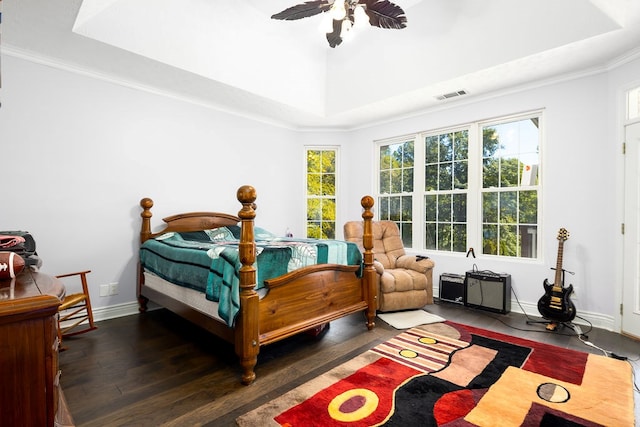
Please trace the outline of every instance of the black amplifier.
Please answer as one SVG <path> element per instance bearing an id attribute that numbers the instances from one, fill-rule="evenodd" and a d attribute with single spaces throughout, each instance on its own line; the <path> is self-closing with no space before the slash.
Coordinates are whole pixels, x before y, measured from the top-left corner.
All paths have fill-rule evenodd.
<path id="1" fill-rule="evenodd" d="M 466 273 L 464 290 L 465 294 L 464 299 L 466 306 L 505 314 L 511 311 L 511 276 L 507 274 L 484 271 L 467 271 Z"/>
<path id="2" fill-rule="evenodd" d="M 442 301 L 446 301 L 460 304 L 464 304 L 464 290 L 465 276 L 457 274 L 444 273 L 440 275 L 439 288 L 439 299 Z"/>

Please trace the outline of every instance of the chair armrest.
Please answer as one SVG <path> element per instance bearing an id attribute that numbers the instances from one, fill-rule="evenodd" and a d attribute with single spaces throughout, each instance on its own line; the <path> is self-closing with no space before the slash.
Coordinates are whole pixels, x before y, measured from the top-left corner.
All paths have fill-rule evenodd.
<path id="1" fill-rule="evenodd" d="M 419 259 L 414 255 L 403 255 L 396 259 L 396 268 L 401 268 L 410 269 L 424 274 L 426 272 L 434 267 L 434 263 L 431 259 L 427 258 L 423 258 Z"/>
<path id="2" fill-rule="evenodd" d="M 382 275 L 384 273 L 385 269 L 383 265 L 379 261 L 375 260 L 374 259 L 373 265 L 378 275 Z"/>

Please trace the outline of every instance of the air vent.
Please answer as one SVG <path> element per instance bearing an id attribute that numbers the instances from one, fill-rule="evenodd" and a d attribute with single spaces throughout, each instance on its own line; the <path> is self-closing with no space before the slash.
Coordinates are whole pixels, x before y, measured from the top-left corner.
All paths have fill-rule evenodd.
<path id="1" fill-rule="evenodd" d="M 460 90 L 458 91 L 452 92 L 437 96 L 436 95 L 436 99 L 441 100 L 443 100 L 460 96 L 465 95 L 468 93 L 464 90 Z"/>

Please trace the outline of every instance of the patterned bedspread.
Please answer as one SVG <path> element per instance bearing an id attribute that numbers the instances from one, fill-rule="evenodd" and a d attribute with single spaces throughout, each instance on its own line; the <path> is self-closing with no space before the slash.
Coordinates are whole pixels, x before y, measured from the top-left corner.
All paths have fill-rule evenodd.
<path id="1" fill-rule="evenodd" d="M 218 315 L 232 327 L 239 309 L 239 277 L 238 272 L 241 266 L 238 250 L 240 227 L 232 226 L 192 233 L 168 233 L 145 242 L 140 248 L 140 260 L 143 268 L 174 284 L 198 290 L 204 293 L 207 299 L 218 302 Z M 343 241 L 281 238 L 256 227 L 256 263 L 257 277 L 256 290 L 264 288 L 264 281 L 309 265 L 328 263 L 347 265 L 361 265 L 362 255 L 355 244 Z"/>

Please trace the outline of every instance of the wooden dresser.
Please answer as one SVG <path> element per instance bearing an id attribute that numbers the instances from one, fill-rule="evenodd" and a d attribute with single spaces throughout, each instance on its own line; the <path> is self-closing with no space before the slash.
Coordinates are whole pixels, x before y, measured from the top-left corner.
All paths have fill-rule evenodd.
<path id="1" fill-rule="evenodd" d="M 57 320 L 58 307 L 65 294 L 65 289 L 61 281 L 53 277 L 27 269 L 13 280 L 0 280 L 0 425 L 15 426 L 39 426 L 70 425 L 73 421 L 67 411 L 59 384 Z"/>

